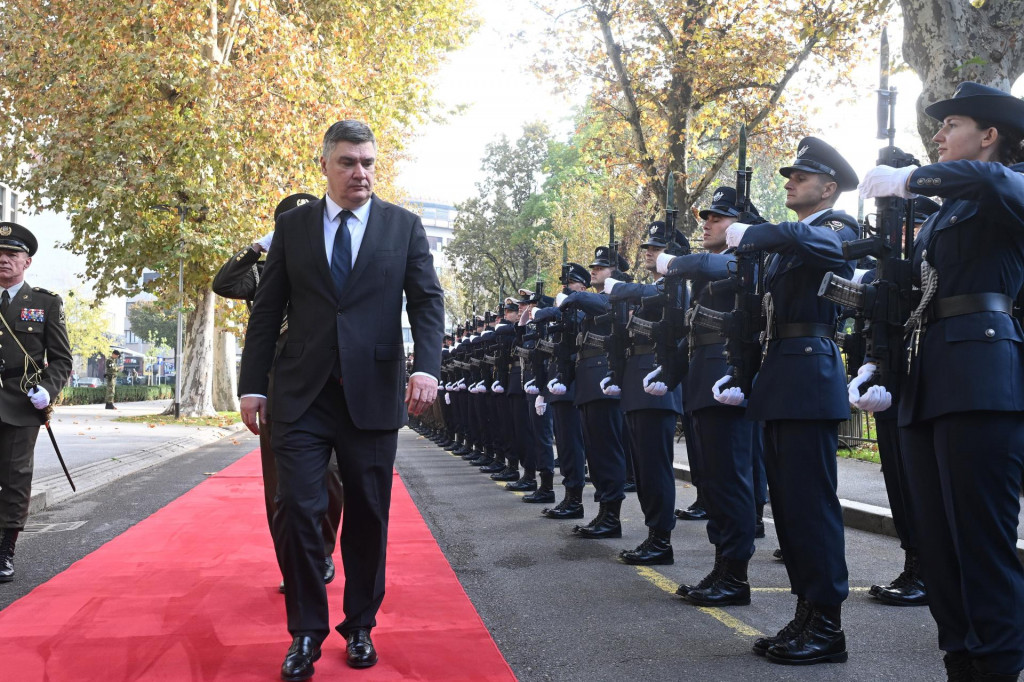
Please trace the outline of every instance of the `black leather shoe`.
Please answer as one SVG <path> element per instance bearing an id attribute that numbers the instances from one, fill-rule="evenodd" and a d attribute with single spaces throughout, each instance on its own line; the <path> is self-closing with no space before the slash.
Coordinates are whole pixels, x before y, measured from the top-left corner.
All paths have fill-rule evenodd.
<path id="1" fill-rule="evenodd" d="M 943 657 L 943 661 L 947 675 L 947 682 L 974 682 L 977 678 L 974 673 L 974 668 L 969 654 L 965 651 L 947 652 Z"/>
<path id="2" fill-rule="evenodd" d="M 731 574 L 726 569 L 720 577 L 705 587 L 692 589 L 684 596 L 688 601 L 698 606 L 713 607 L 744 605 L 750 605 L 750 587 L 749 582 Z"/>
<path id="3" fill-rule="evenodd" d="M 584 516 L 584 508 L 581 502 L 572 500 L 567 497 L 554 507 L 542 509 L 541 515 L 546 518 L 558 520 L 567 519 L 582 519 Z"/>
<path id="4" fill-rule="evenodd" d="M 300 636 L 294 638 L 282 665 L 281 672 L 281 679 L 291 682 L 305 680 L 312 677 L 314 673 L 313 663 L 321 657 L 320 645 L 310 636 Z"/>
<path id="5" fill-rule="evenodd" d="M 593 539 L 621 538 L 622 533 L 619 515 L 621 506 L 621 499 L 613 502 L 607 502 L 603 504 L 603 509 L 591 524 L 584 526 L 575 526 L 574 531 L 577 537 Z"/>
<path id="6" fill-rule="evenodd" d="M 347 645 L 346 649 L 348 666 L 355 668 L 366 668 L 371 667 L 377 663 L 378 657 L 370 636 L 370 630 L 366 628 L 358 628 L 346 635 Z"/>
<path id="7" fill-rule="evenodd" d="M 847 662 L 848 656 L 844 633 L 837 618 L 829 616 L 814 608 L 803 630 L 794 638 L 788 641 L 777 643 L 768 648 L 766 656 L 772 662 L 787 665 L 807 665 L 830 662 L 835 663 Z"/>
<path id="8" fill-rule="evenodd" d="M 924 584 L 919 574 L 917 554 L 914 550 L 907 550 L 906 554 L 904 570 L 889 586 L 872 585 L 868 593 L 885 604 L 899 606 L 920 606 L 928 604 L 928 595 Z"/>
<path id="9" fill-rule="evenodd" d="M 803 630 L 811 614 L 811 608 L 809 602 L 801 598 L 798 600 L 794 618 L 781 629 L 776 635 L 757 639 L 752 647 L 753 652 L 760 656 L 766 656 L 768 649 L 776 644 L 793 639 Z"/>
<path id="10" fill-rule="evenodd" d="M 637 489 L 635 481 L 628 481 L 624 484 L 623 491 L 625 493 L 635 493 Z"/>
<path id="11" fill-rule="evenodd" d="M 703 521 L 707 520 L 707 513 L 705 509 L 696 502 L 686 509 L 676 509 L 674 513 L 677 519 L 684 520 L 699 521 Z"/>
<path id="12" fill-rule="evenodd" d="M 651 529 L 648 537 L 636 549 L 620 551 L 619 557 L 622 562 L 629 565 L 670 565 L 674 563 L 674 557 L 670 539 L 671 535 L 670 531 L 658 531 Z"/>
<path id="13" fill-rule="evenodd" d="M 525 474 L 522 477 L 515 481 L 506 484 L 505 489 L 510 491 L 527 492 L 531 492 L 537 490 L 537 481 L 533 478 L 527 478 Z"/>
<path id="14" fill-rule="evenodd" d="M 4 583 L 13 581 L 15 573 L 13 561 L 14 559 L 16 542 L 19 535 L 20 531 L 15 529 L 0 529 L 0 583 Z"/>
<path id="15" fill-rule="evenodd" d="M 490 475 L 490 479 L 497 481 L 511 481 L 513 482 L 519 480 L 519 476 L 518 467 L 514 468 L 507 466 L 501 471 Z"/>
<path id="16" fill-rule="evenodd" d="M 324 572 L 323 576 L 325 585 L 331 583 L 335 577 L 336 571 L 334 561 L 330 556 L 324 558 Z"/>
<path id="17" fill-rule="evenodd" d="M 542 487 L 529 494 L 524 496 L 521 500 L 525 503 L 551 503 L 555 502 L 555 494 L 553 490 L 549 489 L 546 490 Z"/>
<path id="18" fill-rule="evenodd" d="M 779 549 L 774 550 L 772 554 L 773 558 L 777 559 L 778 560 L 782 560 L 784 559 L 783 554 L 783 552 L 781 548 L 777 548 Z"/>
<path id="19" fill-rule="evenodd" d="M 504 470 L 506 466 L 505 463 L 496 461 L 488 465 L 481 466 L 479 470 L 481 473 L 490 474 L 496 473 Z"/>

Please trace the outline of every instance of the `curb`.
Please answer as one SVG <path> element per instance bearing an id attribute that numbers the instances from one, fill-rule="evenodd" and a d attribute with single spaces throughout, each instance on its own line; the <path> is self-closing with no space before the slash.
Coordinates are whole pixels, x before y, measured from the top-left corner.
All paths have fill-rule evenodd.
<path id="1" fill-rule="evenodd" d="M 882 507 L 840 498 L 839 500 L 842 510 L 844 526 L 858 530 L 898 538 L 890 509 Z M 673 464 L 674 475 L 677 480 L 684 480 L 692 483 L 691 471 L 688 465 L 678 464 Z M 1018 538 L 1016 547 L 1018 558 L 1024 563 L 1024 540 Z"/>
<path id="2" fill-rule="evenodd" d="M 69 470 L 78 490 L 72 491 L 63 472 L 33 480 L 29 511 L 30 515 L 71 498 L 142 470 L 156 466 L 208 444 L 246 432 L 246 427 L 241 422 L 231 427 L 215 427 L 209 431 L 202 431 L 190 436 L 178 438 L 128 454 L 94 462 Z"/>

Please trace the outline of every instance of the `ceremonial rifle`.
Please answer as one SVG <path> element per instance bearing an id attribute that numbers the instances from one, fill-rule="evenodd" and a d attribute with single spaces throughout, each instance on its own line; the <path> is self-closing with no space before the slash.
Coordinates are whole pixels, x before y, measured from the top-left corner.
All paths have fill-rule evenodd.
<path id="1" fill-rule="evenodd" d="M 595 323 L 611 322 L 611 332 L 605 339 L 604 348 L 609 364 L 609 371 L 606 375 L 610 384 L 621 387 L 624 376 L 628 343 L 629 303 L 627 299 L 610 297 L 611 310 L 609 314 L 599 316 L 595 319 Z M 619 244 L 615 238 L 614 214 L 611 214 L 609 220 L 609 235 L 608 258 L 613 272 L 618 269 L 619 256 L 618 251 Z"/>
<path id="2" fill-rule="evenodd" d="M 895 197 L 876 197 L 875 224 L 873 228 L 865 221 L 869 236 L 842 244 L 845 259 L 856 261 L 867 256 L 875 257 L 877 263 L 875 281 L 870 284 L 856 283 L 829 272 L 823 279 L 818 295 L 853 310 L 865 321 L 861 325 L 862 346 L 855 337 L 847 353 L 863 351 L 861 357 L 847 357 L 851 375 L 856 373 L 855 367 L 865 357 L 876 363 L 879 373 L 879 383 L 890 388 L 903 365 L 902 352 L 902 325 L 909 315 L 912 299 L 912 266 L 914 211 L 913 201 Z M 887 31 L 883 28 L 880 52 L 880 86 L 878 92 L 877 137 L 889 143 L 880 150 L 877 164 L 899 168 L 920 164 L 914 157 L 894 146 L 896 87 L 889 88 L 889 53 Z"/>

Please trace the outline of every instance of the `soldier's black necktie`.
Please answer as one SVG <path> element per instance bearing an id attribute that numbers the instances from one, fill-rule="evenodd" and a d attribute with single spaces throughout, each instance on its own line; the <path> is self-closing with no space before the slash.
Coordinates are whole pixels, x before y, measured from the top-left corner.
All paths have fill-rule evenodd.
<path id="1" fill-rule="evenodd" d="M 347 224 L 347 219 L 354 214 L 347 210 L 342 210 L 338 216 L 340 222 L 333 246 L 331 264 L 331 273 L 336 292 L 340 294 L 343 289 L 351 268 L 352 251 L 351 246 L 351 236 Z"/>
<path id="2" fill-rule="evenodd" d="M 5 315 L 7 313 L 10 301 L 9 291 L 5 289 L 0 297 L 0 314 Z"/>

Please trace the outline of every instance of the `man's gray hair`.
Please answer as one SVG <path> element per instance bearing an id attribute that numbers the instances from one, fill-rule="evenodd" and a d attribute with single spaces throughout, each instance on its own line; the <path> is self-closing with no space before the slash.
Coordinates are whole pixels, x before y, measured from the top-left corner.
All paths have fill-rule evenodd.
<path id="1" fill-rule="evenodd" d="M 342 120 L 331 125 L 324 135 L 322 152 L 325 159 L 329 157 L 335 145 L 341 141 L 357 144 L 368 142 L 375 144 L 375 137 L 370 127 L 361 121 L 353 120 Z"/>

